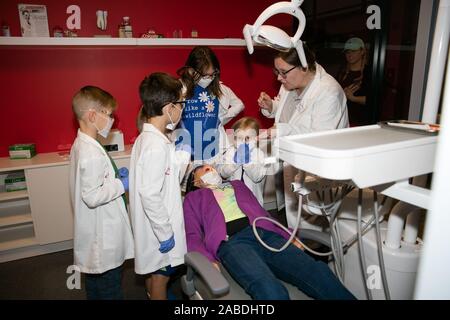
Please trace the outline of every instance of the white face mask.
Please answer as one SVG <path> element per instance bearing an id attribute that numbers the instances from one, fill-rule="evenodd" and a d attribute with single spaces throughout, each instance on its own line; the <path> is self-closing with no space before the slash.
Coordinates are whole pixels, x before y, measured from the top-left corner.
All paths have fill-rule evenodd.
<path id="1" fill-rule="evenodd" d="M 205 184 L 210 185 L 216 186 L 221 184 L 222 183 L 222 179 L 220 175 L 215 171 L 211 171 L 205 174 L 200 178 Z"/>
<path id="2" fill-rule="evenodd" d="M 97 133 L 104 138 L 108 138 L 107 137 L 113 125 L 114 121 L 114 119 L 108 116 L 109 117 L 104 116 L 98 112 L 96 113 L 107 120 L 107 123 L 104 128 L 100 130 L 96 125 L 94 121 L 94 125 L 97 130 Z"/>
<path id="3" fill-rule="evenodd" d="M 171 131 L 175 130 L 176 126 L 177 125 L 173 122 L 171 117 L 169 113 L 168 114 L 169 118 L 171 122 L 172 123 L 168 123 L 166 126 L 166 130 L 167 129 Z"/>
<path id="4" fill-rule="evenodd" d="M 175 130 L 179 121 L 176 122 L 178 123 L 173 122 L 173 121 L 171 117 L 169 112 L 167 112 L 168 118 L 169 116 L 170 124 L 169 122 L 166 126 L 166 130 L 167 129 L 171 131 Z M 178 120 L 181 120 L 181 112 L 180 115 L 180 119 Z M 176 105 L 175 108 L 177 108 Z"/>
<path id="5" fill-rule="evenodd" d="M 213 78 L 205 77 L 203 77 L 198 81 L 198 85 L 203 88 L 205 89 L 206 88 L 210 85 L 213 80 Z"/>

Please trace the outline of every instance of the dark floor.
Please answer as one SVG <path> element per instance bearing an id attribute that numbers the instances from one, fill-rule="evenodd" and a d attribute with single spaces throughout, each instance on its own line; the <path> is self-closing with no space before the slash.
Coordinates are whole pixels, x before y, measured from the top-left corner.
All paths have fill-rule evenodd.
<path id="1" fill-rule="evenodd" d="M 84 288 L 84 278 L 81 274 L 81 289 L 77 289 L 69 290 L 66 284 L 69 278 L 74 273 L 67 273 L 67 268 L 73 264 L 73 250 L 68 250 L 55 253 L 42 255 L 24 259 L 17 260 L 0 264 L 0 300 L 13 299 L 41 299 L 45 300 L 50 299 L 66 300 L 73 299 L 86 299 L 86 294 Z M 125 299 L 142 300 L 146 300 L 147 298 L 143 277 L 134 273 L 134 260 L 127 260 L 123 267 L 123 291 Z M 175 277 L 175 280 L 170 283 L 169 291 L 175 299 L 184 299 L 185 297 L 181 291 L 179 277 Z M 284 214 L 271 214 L 285 224 L 283 218 Z"/>
<path id="2" fill-rule="evenodd" d="M 68 290 L 66 283 L 72 273 L 66 273 L 68 267 L 73 264 L 73 250 L 68 250 L 55 253 L 38 256 L 14 261 L 0 264 L 0 299 L 85 299 L 84 280 L 83 274 L 81 277 L 81 289 Z M 134 273 L 134 267 L 133 260 L 129 260 L 124 264 L 123 273 L 123 285 L 124 295 L 126 299 L 147 299 L 143 279 Z"/>

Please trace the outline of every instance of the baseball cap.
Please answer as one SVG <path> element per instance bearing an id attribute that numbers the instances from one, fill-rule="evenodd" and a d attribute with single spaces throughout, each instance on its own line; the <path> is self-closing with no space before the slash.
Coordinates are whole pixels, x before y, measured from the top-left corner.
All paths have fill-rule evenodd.
<path id="1" fill-rule="evenodd" d="M 343 51 L 350 50 L 357 50 L 361 48 L 365 48 L 365 45 L 362 39 L 355 37 L 348 39 L 345 44 L 344 47 Z"/>

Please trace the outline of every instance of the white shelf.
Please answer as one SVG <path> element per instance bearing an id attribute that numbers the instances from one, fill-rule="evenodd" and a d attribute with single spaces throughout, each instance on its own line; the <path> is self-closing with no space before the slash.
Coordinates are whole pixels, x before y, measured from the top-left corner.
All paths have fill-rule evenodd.
<path id="1" fill-rule="evenodd" d="M 191 38 L 137 38 L 136 42 L 138 46 L 194 46 L 198 45 L 215 46 L 246 46 L 244 39 L 213 39 Z"/>
<path id="2" fill-rule="evenodd" d="M 27 190 L 19 190 L 21 191 L 4 192 L 0 192 L 0 202 L 12 200 L 23 199 L 28 197 L 28 193 Z"/>
<path id="3" fill-rule="evenodd" d="M 35 236 L 33 224 L 24 224 L 0 229 L 0 252 L 3 251 L 21 248 L 34 245 L 39 244 Z"/>
<path id="4" fill-rule="evenodd" d="M 0 229 L 7 227 L 15 226 L 27 223 L 32 223 L 33 221 L 31 213 L 30 203 L 28 199 L 23 200 L 7 202 L 0 203 Z"/>
<path id="5" fill-rule="evenodd" d="M 8 241 L 4 242 L 0 242 L 0 252 L 9 250 L 22 248 L 39 244 L 37 241 L 35 237 L 28 237 L 30 238 L 26 238 Z"/>
<path id="6" fill-rule="evenodd" d="M 30 223 L 34 221 L 33 220 L 31 214 L 31 213 L 23 213 L 25 214 L 13 215 L 4 217 L 0 217 L 0 228 L 3 227 L 13 226 L 26 223 Z"/>
<path id="7" fill-rule="evenodd" d="M 194 46 L 198 45 L 219 46 L 245 46 L 245 41 L 241 39 L 226 38 L 222 39 L 184 38 L 119 38 L 85 37 L 65 38 L 43 37 L 0 37 L 0 46 Z"/>

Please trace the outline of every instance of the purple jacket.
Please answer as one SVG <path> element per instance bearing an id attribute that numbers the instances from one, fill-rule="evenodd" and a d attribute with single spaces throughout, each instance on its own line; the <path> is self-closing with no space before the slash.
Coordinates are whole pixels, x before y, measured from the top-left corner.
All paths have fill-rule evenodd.
<path id="1" fill-rule="evenodd" d="M 183 206 L 185 221 L 185 226 L 188 252 L 195 251 L 200 252 L 211 261 L 218 261 L 216 253 L 221 242 L 226 239 L 226 225 L 223 213 L 213 194 L 212 190 L 207 188 L 203 188 L 189 193 L 185 198 Z M 237 202 L 239 207 L 248 218 L 251 225 L 257 217 L 264 216 L 270 217 L 269 213 L 261 206 L 253 194 L 243 182 L 239 180 L 235 180 L 230 182 L 234 189 Z M 267 230 L 275 232 L 287 239 L 289 238 L 288 234 L 279 227 L 268 221 L 257 221 L 257 226 Z"/>

